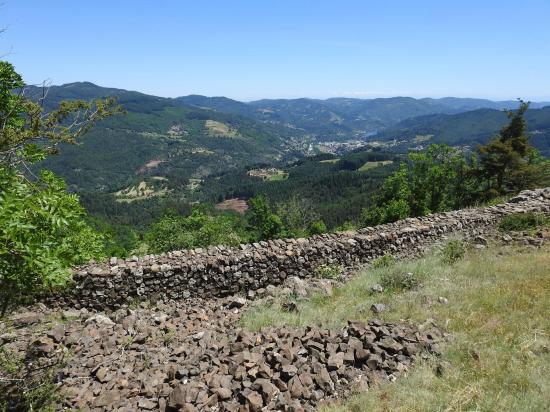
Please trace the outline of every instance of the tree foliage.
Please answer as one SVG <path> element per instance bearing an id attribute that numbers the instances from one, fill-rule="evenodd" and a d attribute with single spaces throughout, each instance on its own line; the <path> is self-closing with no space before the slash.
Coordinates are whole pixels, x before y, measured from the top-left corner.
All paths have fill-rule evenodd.
<path id="1" fill-rule="evenodd" d="M 146 232 L 145 239 L 151 252 L 157 253 L 215 245 L 235 246 L 246 240 L 240 220 L 237 216 L 226 214 L 212 215 L 206 213 L 202 210 L 196 207 L 189 216 L 184 217 L 171 213 L 167 214 L 154 224 L 150 231 Z"/>
<path id="2" fill-rule="evenodd" d="M 361 218 L 363 226 L 391 222 L 411 216 L 420 216 L 425 214 L 458 208 L 466 203 L 471 193 L 473 183 L 470 177 L 468 161 L 462 152 L 443 144 L 433 144 L 425 152 L 409 153 L 408 161 L 401 164 L 398 170 L 385 180 L 378 192 L 374 197 L 374 207 L 364 210 Z"/>
<path id="3" fill-rule="evenodd" d="M 281 237 L 283 230 L 283 223 L 280 217 L 272 211 L 266 197 L 263 194 L 249 200 L 250 207 L 249 212 L 249 225 L 257 240 L 266 240 Z"/>
<path id="4" fill-rule="evenodd" d="M 3 313 L 13 301 L 47 289 L 65 284 L 70 279 L 69 266 L 94 258 L 103 258 L 103 239 L 83 221 L 84 212 L 76 195 L 67 193 L 64 182 L 49 171 L 42 171 L 37 177 L 32 173 L 28 165 L 43 159 L 48 155 L 56 152 L 58 144 L 62 142 L 73 143 L 97 121 L 120 110 L 112 99 L 98 100 L 92 103 L 81 101 L 63 102 L 55 109 L 45 112 L 42 106 L 47 92 L 38 103 L 26 97 L 25 83 L 9 62 L 0 61 L 0 287 L 1 309 Z"/>
<path id="5" fill-rule="evenodd" d="M 25 180 L 13 170 L 0 166 L 0 296 L 3 313 L 12 299 L 30 295 L 45 288 L 51 288 L 64 285 L 69 279 L 69 267 L 74 264 L 83 262 L 93 258 L 103 258 L 103 237 L 92 230 L 83 220 L 84 212 L 76 195 L 67 193 L 63 181 L 47 171 L 43 171 L 37 181 L 31 182 Z"/>
<path id="6" fill-rule="evenodd" d="M 527 130 L 527 124 L 524 116 L 529 106 L 529 102 L 520 101 L 519 110 L 507 112 L 509 123 L 486 145 L 478 147 L 480 165 L 478 170 L 480 177 L 483 181 L 484 196 L 488 198 L 506 194 L 527 188 L 534 188 L 548 179 L 548 163 L 541 158 L 536 150 L 530 145 Z"/>

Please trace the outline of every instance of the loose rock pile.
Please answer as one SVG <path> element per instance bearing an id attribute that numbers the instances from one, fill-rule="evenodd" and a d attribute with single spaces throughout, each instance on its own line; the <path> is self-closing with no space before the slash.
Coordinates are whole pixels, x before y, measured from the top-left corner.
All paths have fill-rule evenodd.
<path id="1" fill-rule="evenodd" d="M 404 325 L 388 324 L 375 320 L 367 324 L 351 322 L 339 332 L 316 328 L 268 328 L 254 334 L 234 326 L 246 301 L 239 299 L 161 303 L 153 309 L 119 310 L 109 316 L 84 310 L 59 312 L 25 313 L 12 318 L 13 332 L 0 331 L 3 347 L 15 357 L 24 357 L 35 366 L 53 363 L 64 355 L 68 364 L 55 373 L 55 378 L 66 396 L 65 406 L 72 409 L 129 411 L 138 410 L 185 411 L 204 410 L 251 411 L 268 410 L 310 410 L 324 400 L 340 396 L 355 387 L 363 388 L 380 380 L 392 380 L 407 369 L 420 353 L 433 352 L 440 333 L 433 327 L 423 331 Z M 46 321 L 61 316 L 66 320 Z"/>

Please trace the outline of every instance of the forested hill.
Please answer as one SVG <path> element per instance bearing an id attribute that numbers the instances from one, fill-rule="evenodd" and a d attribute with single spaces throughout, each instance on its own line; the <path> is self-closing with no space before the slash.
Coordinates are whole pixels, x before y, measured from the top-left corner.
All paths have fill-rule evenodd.
<path id="1" fill-rule="evenodd" d="M 115 96 L 127 112 L 104 121 L 97 125 L 78 146 L 63 146 L 59 156 L 51 157 L 41 165 L 64 177 L 71 190 L 111 193 L 130 188 L 144 181 L 155 186 L 146 190 L 169 191 L 192 187 L 194 182 L 232 170 L 242 171 L 247 164 L 281 164 L 316 151 L 315 142 L 325 140 L 408 140 L 413 146 L 418 138 L 455 144 L 467 144 L 488 140 L 506 121 L 505 114 L 499 109 L 516 107 L 517 101 L 500 102 L 478 99 L 446 98 L 440 99 L 415 99 L 408 97 L 371 99 L 334 98 L 325 100 L 311 99 L 262 100 L 246 103 L 223 97 L 209 97 L 194 95 L 176 98 L 163 98 L 115 88 L 105 88 L 86 82 L 49 87 L 45 107 L 53 107 L 63 99 L 89 99 Z M 527 117 L 534 142 L 545 154 L 549 154 L 548 134 L 550 119 L 550 108 L 529 110 Z M 42 89 L 30 87 L 30 94 L 40 99 Z M 530 107 L 539 107 L 544 103 L 537 103 Z"/>
<path id="2" fill-rule="evenodd" d="M 373 133 L 395 125 L 404 120 L 424 115 L 441 114 L 454 114 L 484 108 L 499 110 L 517 108 L 518 101 L 501 101 L 497 102 L 483 99 L 457 98 L 452 97 L 437 99 L 429 98 L 417 99 L 406 97 L 378 98 L 374 99 L 334 98 L 323 100 L 302 98 L 298 99 L 266 99 L 245 103 L 222 97 L 209 97 L 193 95 L 175 99 L 183 103 L 222 112 L 237 114 L 272 123 L 288 125 L 308 132 L 323 140 L 341 140 L 353 138 L 363 138 Z M 532 103 L 533 108 L 542 107 L 550 103 Z"/>
<path id="3" fill-rule="evenodd" d="M 101 122 L 76 146 L 64 145 L 58 156 L 50 157 L 41 165 L 64 177 L 73 191 L 91 190 L 106 192 L 113 192 L 132 184 L 143 178 L 159 176 L 170 189 L 187 184 L 190 178 L 200 179 L 206 176 L 255 162 L 281 160 L 287 156 L 292 159 L 293 149 L 288 147 L 291 142 L 302 139 L 302 131 L 279 125 L 260 122 L 254 119 L 237 115 L 198 108 L 172 99 L 156 97 L 125 90 L 99 87 L 90 83 L 73 83 L 61 86 L 54 86 L 49 89 L 45 101 L 46 108 L 53 107 L 62 99 L 92 99 L 115 95 L 126 112 Z M 30 88 L 30 94 L 39 99 L 42 92 L 39 88 Z"/>
<path id="4" fill-rule="evenodd" d="M 488 139 L 494 135 L 506 124 L 508 120 L 505 112 L 501 110 L 485 109 L 480 109 L 457 114 L 436 114 L 412 118 L 401 122 L 377 135 L 376 140 L 389 140 L 406 141 L 411 144 L 437 142 L 442 142 L 452 145 L 476 145 L 480 143 L 486 143 Z M 548 158 L 550 154 L 550 105 L 540 109 L 528 109 L 525 114 L 532 144 L 536 147 Z"/>

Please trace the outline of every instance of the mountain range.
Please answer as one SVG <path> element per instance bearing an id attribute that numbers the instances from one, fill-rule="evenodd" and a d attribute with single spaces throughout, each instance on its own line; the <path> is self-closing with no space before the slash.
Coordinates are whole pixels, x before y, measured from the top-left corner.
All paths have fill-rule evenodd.
<path id="1" fill-rule="evenodd" d="M 242 102 L 223 97 L 209 97 L 194 95 L 175 98 L 156 97 L 133 91 L 101 87 L 88 82 L 82 82 L 49 87 L 45 107 L 53 107 L 63 99 L 89 99 L 116 96 L 127 113 L 100 122 L 79 145 L 63 147 L 59 156 L 51 157 L 43 164 L 64 177 L 73 191 L 95 191 L 114 193 L 145 179 L 152 178 L 167 190 L 179 190 L 189 186 L 190 182 L 234 170 L 241 170 L 247 165 L 260 163 L 281 164 L 318 152 L 317 143 L 352 140 L 389 142 L 398 141 L 409 147 L 425 141 L 440 141 L 455 145 L 472 144 L 485 141 L 507 122 L 503 108 L 516 108 L 519 102 L 463 98 L 419 99 L 400 97 L 370 99 L 334 98 L 324 100 L 304 98 L 298 99 L 267 99 L 249 102 Z M 550 154 L 550 103 L 532 103 L 527 115 L 534 141 L 546 154 Z M 30 86 L 29 95 L 40 96 L 41 90 Z"/>

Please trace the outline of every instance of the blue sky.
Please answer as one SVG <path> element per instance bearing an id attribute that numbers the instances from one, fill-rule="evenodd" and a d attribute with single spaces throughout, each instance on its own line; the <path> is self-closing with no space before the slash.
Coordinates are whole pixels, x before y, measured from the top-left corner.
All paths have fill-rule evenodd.
<path id="1" fill-rule="evenodd" d="M 48 79 L 55 84 L 87 80 L 101 85 L 136 90 L 162 96 L 176 96 L 190 94 L 221 95 L 239 99 L 311 97 L 320 98 L 343 96 L 366 98 L 402 95 L 417 97 L 467 96 L 506 99 L 520 97 L 533 100 L 550 100 L 550 0 L 387 0 L 381 1 L 265 0 L 173 1 L 111 0 L 1 0 L 0 25 L 8 30 L 0 37 L 0 54 L 13 63 L 29 84 Z"/>

